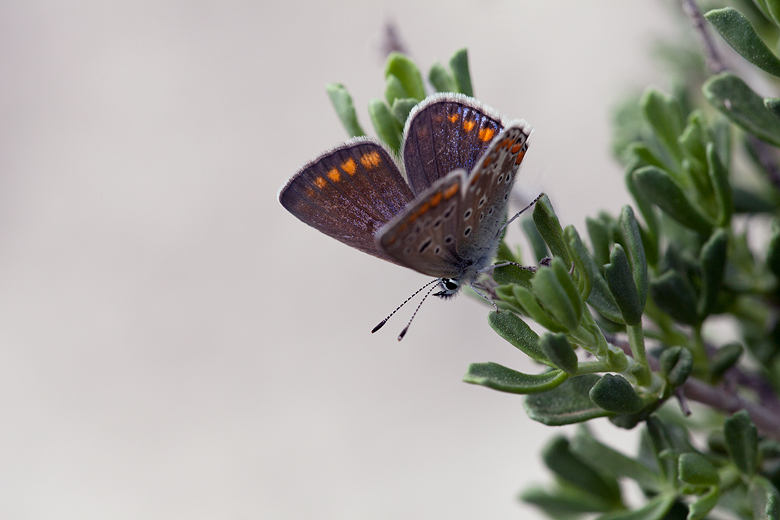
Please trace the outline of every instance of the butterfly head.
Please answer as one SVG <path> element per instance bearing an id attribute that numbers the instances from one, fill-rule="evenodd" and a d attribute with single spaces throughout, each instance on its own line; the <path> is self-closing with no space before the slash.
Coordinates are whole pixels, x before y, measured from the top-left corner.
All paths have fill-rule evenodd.
<path id="1" fill-rule="evenodd" d="M 440 278 L 439 283 L 440 291 L 433 294 L 433 295 L 446 299 L 454 297 L 461 287 L 461 283 L 459 279 L 451 278 Z"/>

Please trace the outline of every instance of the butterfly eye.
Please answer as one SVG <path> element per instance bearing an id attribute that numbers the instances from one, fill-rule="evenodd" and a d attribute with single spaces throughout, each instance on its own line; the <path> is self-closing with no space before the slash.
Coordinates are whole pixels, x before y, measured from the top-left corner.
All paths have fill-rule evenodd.
<path id="1" fill-rule="evenodd" d="M 444 242 L 446 245 L 450 245 L 454 241 L 454 237 L 451 235 L 447 235 L 449 236 L 445 237 Z"/>
<path id="2" fill-rule="evenodd" d="M 498 177 L 497 182 L 500 183 L 503 181 L 504 177 L 503 173 L 502 175 L 501 173 Z"/>
<path id="3" fill-rule="evenodd" d="M 442 278 L 441 283 L 442 287 L 448 292 L 451 293 L 455 291 L 459 288 L 459 282 L 453 279 L 447 278 Z"/>
<path id="4" fill-rule="evenodd" d="M 464 214 L 464 220 L 466 220 L 470 218 L 472 214 L 473 213 L 471 208 L 470 208 L 466 210 Z"/>
<path id="5" fill-rule="evenodd" d="M 418 251 L 419 253 L 423 253 L 431 244 L 432 242 L 432 238 L 428 238 L 419 248 Z"/>
<path id="6" fill-rule="evenodd" d="M 441 225 L 442 221 L 442 218 L 441 217 L 437 217 L 435 221 L 433 223 L 433 227 L 434 229 L 438 229 Z"/>
<path id="7" fill-rule="evenodd" d="M 486 203 L 487 199 L 484 195 L 480 200 L 478 204 L 479 209 L 480 208 Z"/>
<path id="8" fill-rule="evenodd" d="M 470 233 L 473 227 L 469 226 L 464 230 L 464 236 L 468 236 Z"/>

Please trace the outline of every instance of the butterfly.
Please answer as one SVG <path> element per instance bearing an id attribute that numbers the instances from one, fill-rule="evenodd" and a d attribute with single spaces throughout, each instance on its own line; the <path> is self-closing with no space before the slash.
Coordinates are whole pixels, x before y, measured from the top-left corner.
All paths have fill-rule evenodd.
<path id="1" fill-rule="evenodd" d="M 489 265 L 498 250 L 501 232 L 506 222 L 508 199 L 527 148 L 530 127 L 522 120 L 504 121 L 496 111 L 465 94 L 433 94 L 414 107 L 407 120 L 400 157 L 405 175 L 389 151 L 380 142 L 364 137 L 354 138 L 325 152 L 294 174 L 279 192 L 279 202 L 294 216 L 323 233 L 363 252 L 433 277 L 439 291 L 433 295 L 445 298 L 454 296 L 465 283 L 489 301 L 474 285 L 479 275 L 491 269 Z M 384 325 L 392 314 L 373 330 Z"/>

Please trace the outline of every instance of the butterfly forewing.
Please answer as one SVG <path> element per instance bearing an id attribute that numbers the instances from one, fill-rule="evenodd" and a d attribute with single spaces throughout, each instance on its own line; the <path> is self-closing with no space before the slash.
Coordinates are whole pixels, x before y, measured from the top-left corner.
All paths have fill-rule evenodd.
<path id="1" fill-rule="evenodd" d="M 491 142 L 503 127 L 500 117 L 489 109 L 464 96 L 451 94 L 433 97 L 421 103 L 411 114 L 405 130 L 405 138 L 402 154 L 407 178 L 415 195 L 419 195 L 437 180 L 444 177 L 453 170 L 460 168 L 470 172 L 476 163 L 488 148 Z"/>
<path id="2" fill-rule="evenodd" d="M 449 278 L 461 276 L 461 262 L 457 252 L 458 216 L 461 212 L 462 200 L 462 187 L 466 178 L 466 172 L 460 169 L 452 172 L 444 178 L 437 181 L 408 205 L 405 211 L 390 222 L 380 231 L 377 237 L 378 246 L 399 263 L 430 276 Z"/>
<path id="3" fill-rule="evenodd" d="M 458 255 L 463 258 L 482 259 L 485 255 L 492 256 L 498 243 L 498 233 L 505 220 L 510 191 L 513 187 L 520 164 L 525 154 L 529 130 L 523 121 L 513 121 L 507 127 L 494 141 L 468 177 L 461 206 L 461 213 L 458 217 Z"/>
<path id="4" fill-rule="evenodd" d="M 398 262 L 378 248 L 374 237 L 377 231 L 395 215 L 401 212 L 414 196 L 389 153 L 378 143 L 365 139 L 356 139 L 348 142 L 322 155 L 296 173 L 279 193 L 279 200 L 284 207 L 303 222 L 332 237 L 360 250 L 393 262 Z"/>

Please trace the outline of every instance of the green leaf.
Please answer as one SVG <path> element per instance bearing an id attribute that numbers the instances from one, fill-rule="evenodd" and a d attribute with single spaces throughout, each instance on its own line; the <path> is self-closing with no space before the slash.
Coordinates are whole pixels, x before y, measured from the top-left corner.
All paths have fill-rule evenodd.
<path id="1" fill-rule="evenodd" d="M 524 218 L 521 223 L 521 226 L 533 250 L 535 259 L 538 262 L 547 257 L 548 257 L 548 249 L 541 235 L 537 229 L 533 219 L 529 218 Z"/>
<path id="2" fill-rule="evenodd" d="M 719 484 L 720 480 L 716 469 L 710 460 L 698 453 L 692 452 L 680 454 L 678 461 L 678 477 L 681 481 L 694 486 L 714 486 Z"/>
<path id="3" fill-rule="evenodd" d="M 488 321 L 490 325 L 499 335 L 532 359 L 540 363 L 550 366 L 554 366 L 552 362 L 544 353 L 539 345 L 539 336 L 521 319 L 512 313 L 508 312 L 499 312 L 491 311 L 488 316 Z"/>
<path id="4" fill-rule="evenodd" d="M 683 154 L 678 139 L 683 130 L 684 115 L 678 101 L 654 87 L 649 87 L 644 93 L 640 102 L 644 115 L 659 140 L 677 165 L 682 164 Z"/>
<path id="5" fill-rule="evenodd" d="M 403 87 L 408 96 L 421 101 L 425 98 L 425 92 L 421 75 L 419 70 L 416 65 L 409 57 L 397 52 L 392 52 L 388 57 L 385 66 L 385 77 L 392 75 L 396 76 Z"/>
<path id="6" fill-rule="evenodd" d="M 609 262 L 611 243 L 610 233 L 605 223 L 600 220 L 590 217 L 586 217 L 586 226 L 593 250 L 594 254 L 594 259 L 598 266 L 603 266 Z"/>
<path id="7" fill-rule="evenodd" d="M 641 398 L 637 395 L 632 386 L 625 378 L 619 375 L 607 373 L 591 388 L 589 394 L 590 398 L 595 404 L 604 409 L 617 414 L 630 414 L 635 413 L 642 409 L 644 404 Z"/>
<path id="8" fill-rule="evenodd" d="M 494 300 L 501 310 L 508 310 L 517 313 L 523 313 L 522 307 L 513 295 L 512 285 L 503 285 L 495 288 L 497 300 Z"/>
<path id="9" fill-rule="evenodd" d="M 519 394 L 530 394 L 549 391 L 562 384 L 569 376 L 559 370 L 554 370 L 540 374 L 525 374 L 491 362 L 486 363 L 474 363 L 470 365 L 468 371 L 463 379 L 464 382 L 481 385 L 500 391 Z"/>
<path id="10" fill-rule="evenodd" d="M 676 501 L 676 494 L 670 492 L 666 492 L 655 497 L 650 500 L 643 506 L 637 509 L 620 511 L 604 515 L 597 518 L 597 520 L 663 520 Z"/>
<path id="11" fill-rule="evenodd" d="M 706 172 L 706 160 L 705 145 L 710 139 L 704 116 L 701 110 L 696 110 L 689 115 L 687 125 L 678 139 L 686 159 L 688 160 L 693 170 L 698 173 Z M 697 185 L 701 185 L 701 181 L 696 174 L 692 179 Z"/>
<path id="12" fill-rule="evenodd" d="M 722 283 L 725 270 L 728 239 L 728 233 L 723 229 L 718 229 L 703 246 L 700 255 L 702 284 L 698 306 L 699 317 L 703 319 L 714 311 Z"/>
<path id="13" fill-rule="evenodd" d="M 613 504 L 601 498 L 564 483 L 556 489 L 550 491 L 537 487 L 527 489 L 520 494 L 521 500 L 540 508 L 553 518 L 558 520 L 579 518 L 582 513 L 601 512 L 610 511 L 614 508 Z"/>
<path id="14" fill-rule="evenodd" d="M 606 281 L 597 268 L 594 264 L 592 267 L 593 279 L 593 283 L 591 292 L 586 302 L 599 312 L 603 316 L 615 323 L 622 323 L 622 317 L 619 309 L 610 291 Z"/>
<path id="15" fill-rule="evenodd" d="M 646 424 L 647 430 L 655 457 L 668 482 L 674 485 L 677 481 L 677 471 L 678 467 L 675 459 L 664 455 L 665 454 L 673 454 L 676 450 L 672 434 L 668 426 L 655 414 L 647 417 Z"/>
<path id="16" fill-rule="evenodd" d="M 435 62 L 432 66 L 429 72 L 428 78 L 431 84 L 433 85 L 437 92 L 457 92 L 454 79 L 444 66 L 438 62 Z"/>
<path id="17" fill-rule="evenodd" d="M 629 263 L 621 244 L 616 244 L 610 257 L 611 263 L 605 266 L 605 278 L 610 291 L 621 313 L 622 321 L 628 325 L 636 325 L 641 323 L 644 305 L 640 300 Z"/>
<path id="18" fill-rule="evenodd" d="M 569 441 L 561 436 L 557 436 L 547 443 L 542 452 L 542 457 L 545 463 L 551 471 L 564 480 L 588 493 L 598 496 L 616 505 L 620 504 L 620 490 L 614 476 L 601 474 L 573 454 L 569 448 Z"/>
<path id="19" fill-rule="evenodd" d="M 586 301 L 589 296 L 592 288 L 594 272 L 592 259 L 584 246 L 578 233 L 572 224 L 564 228 L 564 238 L 570 255 L 576 268 L 578 290 L 581 298 Z"/>
<path id="20" fill-rule="evenodd" d="M 380 139 L 396 154 L 399 152 L 401 143 L 401 130 L 398 122 L 384 101 L 378 98 L 374 98 L 369 101 L 369 114 L 376 132 Z"/>
<path id="21" fill-rule="evenodd" d="M 578 358 L 571 344 L 563 333 L 545 333 L 540 337 L 539 344 L 542 350 L 553 363 L 558 368 L 571 376 L 576 373 L 578 364 Z"/>
<path id="22" fill-rule="evenodd" d="M 648 289 L 648 275 L 647 260 L 641 235 L 638 223 L 630 206 L 626 205 L 622 209 L 619 222 L 631 267 L 633 279 L 638 292 L 639 302 L 643 310 L 646 301 Z"/>
<path id="23" fill-rule="evenodd" d="M 701 212 L 692 205 L 677 182 L 666 172 L 653 166 L 646 166 L 634 172 L 634 180 L 639 188 L 652 203 L 656 205 L 669 216 L 681 224 L 702 234 L 709 235 L 712 228 L 712 222 Z"/>
<path id="24" fill-rule="evenodd" d="M 718 207 L 718 216 L 717 225 L 723 227 L 728 227 L 734 210 L 734 206 L 732 190 L 728 177 L 728 171 L 721 161 L 713 143 L 707 143 L 706 153 L 708 166 L 708 171 L 714 190 Z"/>
<path id="25" fill-rule="evenodd" d="M 492 274 L 495 281 L 502 285 L 515 284 L 519 284 L 527 288 L 531 288 L 531 280 L 535 273 L 535 269 L 522 267 L 517 265 L 507 265 L 494 269 Z"/>
<path id="26" fill-rule="evenodd" d="M 531 282 L 533 295 L 540 302 L 556 323 L 563 327 L 568 331 L 575 331 L 579 326 L 581 315 L 581 309 L 578 305 L 579 297 L 575 286 L 576 303 L 570 296 L 571 291 L 561 283 L 553 268 L 544 266 L 539 269 Z M 574 283 L 569 280 L 573 288 Z"/>
<path id="27" fill-rule="evenodd" d="M 682 385 L 692 372 L 693 364 L 693 356 L 687 348 L 680 346 L 676 346 L 664 350 L 660 357 L 659 363 L 662 373 L 669 383 L 674 387 Z"/>
<path id="28" fill-rule="evenodd" d="M 699 497 L 689 505 L 689 513 L 686 520 L 701 520 L 715 507 L 721 495 L 719 488 L 714 487 L 707 493 Z"/>
<path id="29" fill-rule="evenodd" d="M 567 267 L 560 257 L 554 257 L 550 266 L 557 280 L 566 293 L 568 300 L 574 309 L 575 317 L 578 324 L 582 316 L 582 302 L 578 288 L 570 273 L 574 267 L 570 263 Z"/>
<path id="30" fill-rule="evenodd" d="M 404 87 L 398 77 L 393 74 L 389 74 L 386 76 L 385 97 L 388 105 L 392 107 L 395 100 L 400 99 L 408 98 L 409 94 Z"/>
<path id="31" fill-rule="evenodd" d="M 469 69 L 467 49 L 463 48 L 455 52 L 449 61 L 449 65 L 452 72 L 453 78 L 459 92 L 469 96 L 474 96 L 470 73 Z"/>
<path id="32" fill-rule="evenodd" d="M 547 195 L 543 195 L 535 205 L 533 213 L 533 220 L 538 231 L 554 256 L 561 257 L 566 265 L 570 265 L 571 263 L 563 238 L 563 231 Z"/>
<path id="33" fill-rule="evenodd" d="M 756 470 L 758 462 L 758 444 L 757 431 L 747 411 L 741 410 L 727 419 L 724 424 L 724 434 L 729 455 L 732 460 L 740 471 L 749 476 L 753 475 Z"/>
<path id="34" fill-rule="evenodd" d="M 780 280 L 780 220 L 776 219 L 772 221 L 771 230 L 771 234 L 767 253 L 766 264 L 770 271 Z"/>
<path id="35" fill-rule="evenodd" d="M 333 106 L 338 116 L 349 136 L 355 137 L 367 135 L 359 123 L 351 95 L 347 91 L 345 86 L 341 84 L 327 84 L 326 90 Z"/>
<path id="36" fill-rule="evenodd" d="M 534 295 L 527 289 L 519 285 L 513 285 L 512 288 L 515 299 L 519 302 L 526 314 L 539 324 L 548 330 L 554 332 L 564 332 L 568 330 L 567 328 L 551 317 L 551 316 L 540 304 Z"/>
<path id="37" fill-rule="evenodd" d="M 524 402 L 524 407 L 529 417 L 534 420 L 552 426 L 583 422 L 594 418 L 608 416 L 609 412 L 595 405 L 590 399 L 588 393 L 592 387 L 600 378 L 595 373 L 571 378 L 550 392 L 528 396 Z"/>
<path id="38" fill-rule="evenodd" d="M 763 98 L 754 92 L 750 88 L 743 80 L 729 72 L 725 72 L 707 79 L 702 88 L 705 98 L 733 122 L 758 138 L 775 145 L 780 145 L 780 119 L 765 107 Z"/>
<path id="39" fill-rule="evenodd" d="M 658 307 L 679 322 L 690 325 L 698 324 L 700 320 L 696 310 L 697 302 L 696 294 L 688 281 L 677 271 L 669 270 L 651 282 L 649 286 L 651 296 Z"/>
<path id="40" fill-rule="evenodd" d="M 753 518 L 756 520 L 780 520 L 780 494 L 768 479 L 761 476 L 757 476 L 752 479 L 750 487 L 750 495 L 753 507 Z"/>
<path id="41" fill-rule="evenodd" d="M 778 208 L 776 202 L 772 200 L 763 194 L 759 194 L 754 191 L 738 186 L 732 186 L 732 192 L 734 203 L 734 209 L 735 213 L 745 213 L 749 214 L 762 213 L 772 213 L 776 212 Z"/>
<path id="42" fill-rule="evenodd" d="M 397 98 L 392 104 L 391 112 L 395 118 L 403 128 L 411 110 L 418 104 L 416 99 L 412 98 Z"/>
<path id="43" fill-rule="evenodd" d="M 748 61 L 754 65 L 775 76 L 780 77 L 780 61 L 765 44 L 747 18 L 734 8 L 727 7 L 710 11 L 704 15 L 718 31 L 726 42 L 736 51 Z"/>
<path id="44" fill-rule="evenodd" d="M 776 0 L 754 0 L 754 2 L 764 16 L 768 20 L 776 25 L 780 24 L 780 1 Z"/>
<path id="45" fill-rule="evenodd" d="M 575 455 L 582 460 L 588 462 L 591 466 L 600 471 L 618 477 L 626 477 L 636 481 L 644 490 L 651 492 L 657 492 L 661 490 L 662 484 L 660 475 L 654 472 L 637 460 L 626 456 L 599 442 L 588 433 L 586 429 L 581 428 L 572 441 L 570 448 Z"/>

